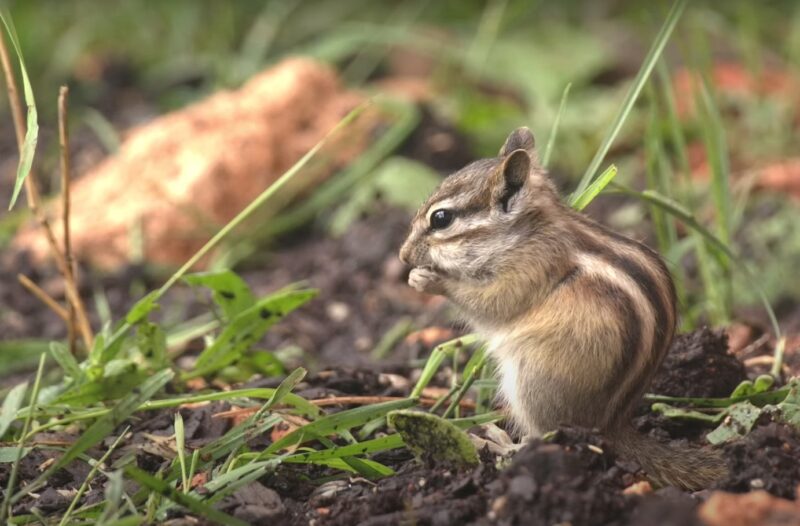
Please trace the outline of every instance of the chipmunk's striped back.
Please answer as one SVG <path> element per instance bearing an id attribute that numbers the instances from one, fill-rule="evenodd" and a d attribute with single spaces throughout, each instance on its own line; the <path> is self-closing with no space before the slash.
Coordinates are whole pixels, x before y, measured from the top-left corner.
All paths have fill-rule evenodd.
<path id="1" fill-rule="evenodd" d="M 667 268 L 660 256 L 645 245 L 611 231 L 579 213 L 572 213 L 575 221 L 572 231 L 575 253 L 579 269 L 598 281 L 600 293 L 611 294 L 620 307 L 615 313 L 615 322 L 624 326 L 625 341 L 621 350 L 620 367 L 609 381 L 609 405 L 613 410 L 608 423 L 629 417 L 628 411 L 639 399 L 666 353 L 674 336 L 677 320 L 677 300 L 673 281 Z"/>

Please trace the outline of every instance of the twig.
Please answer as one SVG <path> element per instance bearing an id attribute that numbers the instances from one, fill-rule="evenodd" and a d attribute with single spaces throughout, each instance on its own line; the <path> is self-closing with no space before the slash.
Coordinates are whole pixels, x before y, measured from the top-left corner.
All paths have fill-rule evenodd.
<path id="1" fill-rule="evenodd" d="M 65 85 L 60 87 L 58 103 L 59 136 L 60 154 L 62 213 L 64 256 L 69 274 L 69 278 L 74 282 L 75 278 L 75 268 L 71 250 L 70 229 L 70 181 L 71 183 L 69 141 L 67 121 L 68 114 L 67 109 L 67 99 L 69 92 L 69 88 Z M 69 349 L 72 355 L 76 355 L 76 318 L 75 307 L 72 302 L 68 300 L 67 305 L 68 319 L 66 320 L 68 332 Z"/>
<path id="2" fill-rule="evenodd" d="M 41 227 L 44 233 L 59 271 L 64 279 L 65 291 L 68 300 L 75 308 L 77 319 L 81 334 L 87 349 L 91 349 L 93 341 L 93 336 L 83 304 L 74 281 L 70 276 L 69 268 L 63 254 L 59 248 L 54 234 L 46 216 L 39 205 L 40 200 L 33 173 L 29 173 L 25 180 L 26 195 L 28 204 Z M 22 152 L 25 134 L 25 124 L 22 118 L 22 109 L 15 78 L 4 38 L 0 38 L 0 59 L 8 88 L 9 104 L 12 111 L 19 151 Z"/>
<path id="3" fill-rule="evenodd" d="M 59 316 L 64 322 L 68 321 L 68 311 L 58 303 L 42 289 L 26 276 L 22 274 L 18 274 L 17 277 L 20 284 L 45 304 Z"/>
<path id="4" fill-rule="evenodd" d="M 5 76 L 9 101 L 19 101 L 19 93 L 12 67 L 5 42 L 5 38 L 0 35 L 0 58 Z M 25 123 L 23 117 L 21 105 L 12 103 L 10 104 L 18 145 L 24 144 L 25 128 Z"/>

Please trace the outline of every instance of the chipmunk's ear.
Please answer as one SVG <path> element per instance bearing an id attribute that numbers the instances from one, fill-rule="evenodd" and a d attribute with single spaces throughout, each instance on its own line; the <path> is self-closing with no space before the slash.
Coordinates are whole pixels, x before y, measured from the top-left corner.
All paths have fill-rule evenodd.
<path id="1" fill-rule="evenodd" d="M 532 161 L 530 156 L 526 150 L 522 149 L 518 149 L 507 154 L 501 165 L 495 174 L 492 186 L 492 192 L 493 202 L 497 203 L 502 208 L 504 212 L 508 212 L 512 207 L 513 199 L 527 182 L 530 174 Z"/>
<path id="2" fill-rule="evenodd" d="M 504 157 L 510 154 L 516 150 L 525 150 L 530 156 L 534 156 L 535 144 L 535 140 L 533 135 L 529 128 L 525 127 L 521 127 L 513 131 L 506 140 L 499 153 L 499 157 Z"/>

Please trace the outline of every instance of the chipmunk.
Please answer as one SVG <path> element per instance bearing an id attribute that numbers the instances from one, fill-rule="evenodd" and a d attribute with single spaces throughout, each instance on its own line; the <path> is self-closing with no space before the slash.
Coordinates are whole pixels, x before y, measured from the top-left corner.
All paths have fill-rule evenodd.
<path id="1" fill-rule="evenodd" d="M 527 436 L 538 436 L 563 424 L 598 428 L 620 456 L 636 460 L 655 483 L 691 489 L 705 488 L 728 472 L 724 461 L 717 451 L 694 448 L 676 448 L 636 432 L 630 422 L 631 414 L 670 346 L 677 325 L 676 296 L 670 273 L 658 254 L 644 245 L 614 232 L 565 205 L 536 157 L 534 136 L 526 127 L 511 133 L 496 158 L 479 160 L 448 176 L 417 213 L 399 256 L 410 267 L 409 284 L 418 290 L 447 297 L 486 341 L 500 372 L 500 391 L 509 407 L 513 423 Z"/>

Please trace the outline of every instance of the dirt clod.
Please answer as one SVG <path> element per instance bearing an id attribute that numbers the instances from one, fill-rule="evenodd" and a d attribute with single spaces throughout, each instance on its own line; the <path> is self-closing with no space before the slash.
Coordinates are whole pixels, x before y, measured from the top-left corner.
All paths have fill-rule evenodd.
<path id="1" fill-rule="evenodd" d="M 624 519 L 633 507 L 635 499 L 622 495 L 625 476 L 630 474 L 616 462 L 602 438 L 588 431 L 580 429 L 565 429 L 557 432 L 552 441 L 534 440 L 514 457 L 513 462 L 490 486 L 492 502 L 490 515 L 477 522 L 481 524 L 551 524 L 568 523 L 574 526 L 594 524 L 625 524 Z"/>
<path id="2" fill-rule="evenodd" d="M 653 380 L 650 391 L 661 395 L 693 397 L 727 397 L 746 376 L 744 365 L 728 352 L 727 334 L 723 331 L 716 331 L 705 327 L 699 330 L 676 337 L 661 367 Z"/>
<path id="3" fill-rule="evenodd" d="M 795 489 L 800 485 L 800 432 L 790 426 L 775 423 L 755 427 L 748 435 L 725 446 L 724 453 L 730 463 L 730 473 L 728 478 L 719 484 L 720 489 L 735 492 L 745 492 L 753 490 L 764 490 L 776 496 L 791 499 L 796 497 Z"/>

